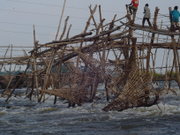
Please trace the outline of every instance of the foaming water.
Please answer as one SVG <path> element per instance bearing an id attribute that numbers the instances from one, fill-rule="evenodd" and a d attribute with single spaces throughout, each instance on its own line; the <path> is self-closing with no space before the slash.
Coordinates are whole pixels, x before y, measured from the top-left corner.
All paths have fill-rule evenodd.
<path id="1" fill-rule="evenodd" d="M 101 110 L 107 103 L 100 100 L 96 101 L 93 103 L 87 103 L 77 107 L 73 108 L 67 108 L 67 104 L 60 100 L 59 99 L 56 105 L 53 104 L 53 97 L 49 97 L 45 103 L 38 103 L 35 99 L 31 101 L 24 97 L 13 97 L 7 104 L 4 97 L 0 99 L 0 135 L 111 135 L 175 135 L 179 135 L 180 131 L 179 127 L 180 123 L 180 93 L 178 90 L 176 95 L 170 93 L 162 98 L 158 104 L 150 107 L 145 107 L 133 108 L 125 110 L 121 112 L 105 112 Z"/>

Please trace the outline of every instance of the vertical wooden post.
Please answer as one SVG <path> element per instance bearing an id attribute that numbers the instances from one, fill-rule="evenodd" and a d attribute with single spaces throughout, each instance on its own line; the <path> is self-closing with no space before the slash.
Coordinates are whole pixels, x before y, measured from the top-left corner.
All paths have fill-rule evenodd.
<path id="1" fill-rule="evenodd" d="M 7 48 L 5 53 L 3 57 L 5 59 L 10 47 L 10 46 L 9 44 L 8 48 Z M 0 70 L 1 71 L 2 71 L 4 64 L 2 64 Z"/>
<path id="2" fill-rule="evenodd" d="M 37 59 L 36 61 L 37 57 L 36 59 L 37 47 L 38 46 L 37 43 L 36 38 L 35 25 L 33 25 L 33 34 L 34 46 L 34 50 L 35 50 L 32 55 L 33 63 L 32 68 L 33 66 L 32 70 L 33 68 L 32 79 L 32 89 L 30 95 L 29 94 L 30 100 L 31 100 L 34 89 L 34 87 L 36 87 L 37 97 L 38 100 L 39 96 L 39 88 L 38 83 L 37 68 L 37 61 L 36 63 Z"/>
<path id="3" fill-rule="evenodd" d="M 180 68 L 179 65 L 180 67 L 180 62 L 179 57 L 178 50 L 176 46 L 176 41 L 174 37 L 175 36 L 172 36 L 172 40 L 173 52 L 174 57 L 173 64 L 175 68 L 176 74 L 176 79 L 179 87 L 180 89 Z"/>
<path id="4" fill-rule="evenodd" d="M 39 102 L 41 102 L 42 98 L 44 95 L 44 90 L 48 89 L 47 88 L 47 82 L 48 84 L 50 74 L 54 60 L 56 54 L 56 50 L 54 49 L 52 53 L 52 56 L 50 61 L 49 62 L 48 67 L 47 67 L 45 76 L 44 81 L 43 87 L 41 91 L 41 95 L 38 101 Z"/>
<path id="5" fill-rule="evenodd" d="M 70 25 L 67 32 L 66 37 L 67 40 L 69 37 L 69 35 L 72 25 L 70 23 Z"/>
<path id="6" fill-rule="evenodd" d="M 62 21 L 62 20 L 64 13 L 66 2 L 66 0 L 64 0 L 63 6 L 60 19 L 57 31 L 55 38 L 55 40 L 57 40 L 59 33 Z"/>
<path id="7" fill-rule="evenodd" d="M 10 55 L 10 59 L 12 59 L 13 51 L 13 45 L 11 45 Z M 10 75 L 11 73 L 12 68 L 12 64 L 11 62 L 9 69 Z"/>
<path id="8" fill-rule="evenodd" d="M 67 16 L 67 18 L 65 20 L 65 25 L 62 33 L 59 40 L 62 40 L 64 35 L 65 34 L 68 22 L 69 16 Z"/>
<path id="9" fill-rule="evenodd" d="M 149 72 L 150 64 L 150 57 L 152 46 L 154 42 L 155 38 L 155 33 L 152 33 L 152 35 L 149 47 L 148 48 L 147 54 L 146 65 L 146 71 Z M 159 8 L 157 7 L 156 6 L 154 14 L 153 27 L 155 29 L 157 29 L 157 19 L 159 11 Z"/>

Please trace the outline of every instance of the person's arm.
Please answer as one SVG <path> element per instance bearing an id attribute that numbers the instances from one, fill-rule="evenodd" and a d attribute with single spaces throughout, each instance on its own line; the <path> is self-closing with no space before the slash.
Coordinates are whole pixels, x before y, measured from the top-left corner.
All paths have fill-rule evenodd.
<path id="1" fill-rule="evenodd" d="M 170 11 L 171 18 L 173 15 L 173 11 Z"/>
<path id="2" fill-rule="evenodd" d="M 144 15 L 146 12 L 146 8 L 144 8 L 144 13 L 143 11 Z"/>
<path id="3" fill-rule="evenodd" d="M 125 4 L 128 5 L 130 5 L 128 6 L 133 5 L 133 0 L 132 0 L 130 4 Z"/>
<path id="4" fill-rule="evenodd" d="M 134 3 L 133 2 L 132 0 L 130 4 L 126 4 L 126 6 L 130 6 Z"/>
<path id="5" fill-rule="evenodd" d="M 133 0 L 132 0 L 130 4 L 128 5 L 133 5 Z"/>

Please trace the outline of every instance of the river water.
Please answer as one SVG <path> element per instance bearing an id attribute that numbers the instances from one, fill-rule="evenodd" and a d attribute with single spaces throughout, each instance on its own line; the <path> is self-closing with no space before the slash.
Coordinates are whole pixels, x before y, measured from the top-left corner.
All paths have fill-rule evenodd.
<path id="1" fill-rule="evenodd" d="M 42 103 L 38 103 L 35 99 L 31 101 L 24 97 L 12 97 L 8 103 L 5 102 L 5 98 L 1 97 L 0 100 L 0 135 L 180 135 L 180 93 L 177 89 L 177 95 L 170 93 L 163 97 L 161 99 L 158 104 L 150 107 L 146 107 L 134 108 L 128 109 L 121 112 L 105 112 L 101 109 L 108 103 L 101 100 L 98 100 L 93 103 L 87 103 L 77 107 L 73 108 L 67 108 L 67 102 L 59 100 L 55 106 L 53 103 L 53 97 L 48 96 L 46 101 Z"/>

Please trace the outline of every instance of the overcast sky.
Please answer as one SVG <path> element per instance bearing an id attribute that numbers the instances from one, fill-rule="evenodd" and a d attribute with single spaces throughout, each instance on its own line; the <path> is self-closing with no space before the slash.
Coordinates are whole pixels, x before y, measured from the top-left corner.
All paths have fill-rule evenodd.
<path id="1" fill-rule="evenodd" d="M 36 26 L 37 38 L 41 43 L 49 42 L 54 40 L 57 29 L 58 24 L 64 0 L 1 0 L 0 9 L 0 46 L 7 46 L 10 44 L 17 46 L 32 46 L 33 44 L 32 32 L 33 24 Z M 65 20 L 66 16 L 71 16 L 69 21 L 72 25 L 71 35 L 78 34 L 84 29 L 86 21 L 89 16 L 89 10 L 88 8 L 91 4 L 92 6 L 96 4 L 101 5 L 103 17 L 107 20 L 111 20 L 116 13 L 120 17 L 124 16 L 126 12 L 125 9 L 125 4 L 130 3 L 130 0 L 67 0 L 64 18 Z M 152 13 L 157 5 L 160 9 L 160 13 L 168 16 L 168 7 L 173 7 L 176 5 L 180 6 L 180 0 L 140 0 L 140 4 L 137 15 L 139 18 L 143 18 L 143 8 L 146 3 L 148 3 Z"/>

